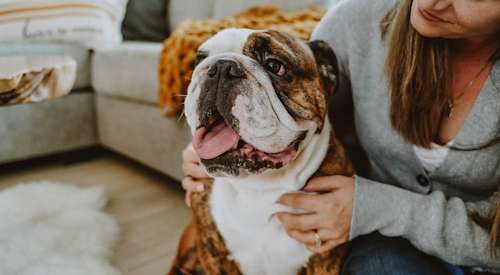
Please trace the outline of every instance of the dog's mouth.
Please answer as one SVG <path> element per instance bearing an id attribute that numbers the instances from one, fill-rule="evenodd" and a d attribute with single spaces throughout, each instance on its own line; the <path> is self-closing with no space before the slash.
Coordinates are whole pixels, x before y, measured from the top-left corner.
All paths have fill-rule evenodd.
<path id="1" fill-rule="evenodd" d="M 219 115 L 212 119 L 208 126 L 198 128 L 195 132 L 193 138 L 193 146 L 201 160 L 213 160 L 222 157 L 232 156 L 240 160 L 248 160 L 254 163 L 266 163 L 266 168 L 279 168 L 291 162 L 296 156 L 300 142 L 305 138 L 305 135 L 301 135 L 284 150 L 277 153 L 269 153 L 257 149 L 250 144 L 243 140 L 239 134 L 225 122 L 223 118 Z"/>

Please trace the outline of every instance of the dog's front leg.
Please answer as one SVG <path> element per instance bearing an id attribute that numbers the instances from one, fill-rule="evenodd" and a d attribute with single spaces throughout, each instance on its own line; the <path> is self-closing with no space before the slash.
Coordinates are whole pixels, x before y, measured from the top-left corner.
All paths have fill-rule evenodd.
<path id="1" fill-rule="evenodd" d="M 348 249 L 348 244 L 344 244 L 332 250 L 319 254 L 312 255 L 307 266 L 301 269 L 298 273 L 298 275 L 336 275 L 340 274 L 344 261 L 347 255 Z"/>
<path id="2" fill-rule="evenodd" d="M 195 223 L 193 221 L 186 227 L 182 235 L 178 248 L 177 254 L 171 269 L 167 275 L 201 275 L 205 274 L 201 265 L 199 258 L 197 246 L 197 238 L 199 237 Z"/>
<path id="3" fill-rule="evenodd" d="M 193 193 L 191 197 L 191 206 L 193 210 L 194 224 L 198 234 L 196 240 L 197 257 L 199 260 L 203 270 L 203 274 L 212 275 L 218 275 L 222 274 L 231 275 L 242 275 L 238 265 L 231 257 L 231 253 L 227 248 L 224 240 L 219 232 L 211 214 L 209 205 L 210 196 L 213 184 L 212 180 L 204 180 L 205 192 Z"/>

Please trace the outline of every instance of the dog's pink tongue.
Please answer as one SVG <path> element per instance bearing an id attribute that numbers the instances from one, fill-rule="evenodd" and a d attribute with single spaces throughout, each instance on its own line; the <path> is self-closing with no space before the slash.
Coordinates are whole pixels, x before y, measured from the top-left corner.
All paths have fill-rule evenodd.
<path id="1" fill-rule="evenodd" d="M 202 159 L 212 159 L 228 151 L 236 146 L 238 142 L 240 137 L 232 128 L 227 126 L 224 122 L 221 122 L 208 131 L 205 127 L 199 129 L 194 133 L 193 140 L 193 146 L 198 155 Z"/>

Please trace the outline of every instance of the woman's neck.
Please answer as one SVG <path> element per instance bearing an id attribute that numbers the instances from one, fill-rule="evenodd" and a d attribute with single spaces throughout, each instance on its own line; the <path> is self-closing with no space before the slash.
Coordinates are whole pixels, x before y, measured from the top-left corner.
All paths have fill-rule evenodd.
<path id="1" fill-rule="evenodd" d="M 480 36 L 464 39 L 459 39 L 452 42 L 451 47 L 453 56 L 468 59 L 470 58 L 475 59 L 481 59 L 483 60 L 492 56 L 492 55 L 500 46 L 500 42 L 497 37 L 485 36 Z"/>

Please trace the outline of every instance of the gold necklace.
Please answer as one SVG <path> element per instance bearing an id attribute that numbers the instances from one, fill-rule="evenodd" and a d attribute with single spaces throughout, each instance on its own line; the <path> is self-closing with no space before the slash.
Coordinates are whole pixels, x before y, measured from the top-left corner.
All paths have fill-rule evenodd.
<path id="1" fill-rule="evenodd" d="M 480 70 L 468 84 L 463 88 L 462 87 L 460 94 L 456 97 L 452 97 L 451 95 L 447 102 L 448 108 L 448 113 L 447 117 L 450 118 L 452 117 L 455 106 L 455 100 L 461 98 L 473 84 L 485 69 L 486 69 L 490 62 L 490 59 L 488 59 L 481 68 Z"/>

